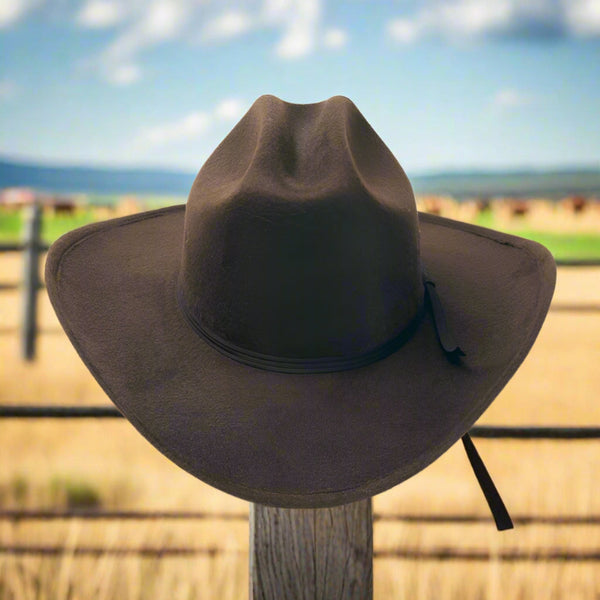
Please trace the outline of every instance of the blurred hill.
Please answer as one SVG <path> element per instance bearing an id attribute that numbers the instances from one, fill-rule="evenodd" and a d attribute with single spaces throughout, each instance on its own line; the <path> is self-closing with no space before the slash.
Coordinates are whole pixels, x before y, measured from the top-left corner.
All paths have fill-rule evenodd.
<path id="1" fill-rule="evenodd" d="M 123 194 L 146 193 L 172 195 L 187 195 L 196 174 L 158 169 L 130 169 L 60 166 L 44 166 L 0 160 L 0 188 L 15 187 L 29 187 L 50 192 L 71 193 Z"/>
<path id="2" fill-rule="evenodd" d="M 70 193 L 123 194 L 145 193 L 173 195 L 187 195 L 194 179 L 195 173 L 161 169 L 141 168 L 137 169 L 60 166 L 46 166 L 0 159 L 0 188 L 13 187 L 29 187 L 52 192 Z M 450 195 L 457 198 L 506 196 L 519 197 L 540 197 L 556 199 L 571 195 L 600 196 L 600 166 L 555 170 L 466 171 L 462 172 L 424 173 L 408 174 L 416 194 L 435 194 Z"/>

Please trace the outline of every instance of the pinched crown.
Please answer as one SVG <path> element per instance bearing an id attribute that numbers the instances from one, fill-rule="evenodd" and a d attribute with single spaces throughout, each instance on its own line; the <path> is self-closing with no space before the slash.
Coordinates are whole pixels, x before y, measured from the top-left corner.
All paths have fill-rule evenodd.
<path id="1" fill-rule="evenodd" d="M 180 302 L 189 317 L 214 339 L 247 352 L 294 359 L 351 356 L 370 351 L 405 330 L 415 318 L 423 299 L 419 252 L 418 220 L 413 193 L 406 175 L 387 147 L 348 98 L 337 96 L 320 103 L 301 105 L 288 103 L 271 96 L 260 97 L 207 160 L 195 179 L 186 207 L 184 245 L 179 281 Z"/>

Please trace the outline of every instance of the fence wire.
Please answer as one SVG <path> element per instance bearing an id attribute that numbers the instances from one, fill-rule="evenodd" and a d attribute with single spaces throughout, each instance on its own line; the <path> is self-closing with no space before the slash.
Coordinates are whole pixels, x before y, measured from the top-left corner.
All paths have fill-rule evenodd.
<path id="1" fill-rule="evenodd" d="M 504 426 L 482 425 L 473 427 L 469 432 L 472 437 L 495 439 L 536 439 L 569 440 L 600 439 L 600 427 L 588 426 L 576 426 L 570 427 L 564 426 Z M 58 419 L 69 418 L 123 418 L 122 412 L 112 406 L 84 406 L 50 405 L 43 406 L 33 405 L 0 405 L 0 418 L 54 418 Z"/>
<path id="2" fill-rule="evenodd" d="M 248 521 L 248 513 L 209 512 L 201 511 L 137 511 L 133 510 L 123 511 L 68 509 L 62 510 L 2 509 L 0 513 L 0 520 L 18 523 L 25 521 L 53 521 L 77 519 L 94 521 L 105 520 L 195 520 Z M 440 524 L 492 524 L 494 519 L 481 515 L 459 514 L 412 514 L 374 513 L 373 522 L 394 522 Z M 600 515 L 516 515 L 511 518 L 515 525 L 600 525 Z"/>
<path id="3" fill-rule="evenodd" d="M 521 562 L 600 562 L 600 550 L 596 549 L 584 551 L 555 549 L 543 550 L 503 550 L 496 552 L 474 549 L 436 548 L 419 550 L 407 548 L 374 549 L 373 559 L 387 559 L 443 561 L 482 561 Z M 240 549 L 228 549 L 213 547 L 170 547 L 162 548 L 141 546 L 141 547 L 53 546 L 47 545 L 0 545 L 0 554 L 11 555 L 33 555 L 51 557 L 67 555 L 74 556 L 90 556 L 97 557 L 109 555 L 116 556 L 133 556 L 149 558 L 161 558 L 169 556 L 185 557 L 202 555 L 213 557 L 226 554 L 232 555 L 247 555 L 249 551 Z"/>

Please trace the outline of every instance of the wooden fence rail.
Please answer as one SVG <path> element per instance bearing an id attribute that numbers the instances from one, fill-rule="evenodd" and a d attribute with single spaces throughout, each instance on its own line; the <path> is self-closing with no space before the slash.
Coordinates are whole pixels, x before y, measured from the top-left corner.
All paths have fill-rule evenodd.
<path id="1" fill-rule="evenodd" d="M 134 511 L 91 509 L 43 510 L 22 509 L 0 509 L 0 520 L 17 524 L 22 522 L 79 520 L 88 521 L 105 521 L 185 520 L 236 521 L 247 522 L 250 516 L 246 513 L 234 513 L 191 511 Z M 487 516 L 467 514 L 426 514 L 406 513 L 402 514 L 386 513 L 373 513 L 373 522 L 396 522 L 426 524 L 463 524 L 467 525 L 494 524 L 493 518 Z M 520 526 L 569 526 L 600 525 L 600 514 L 592 515 L 524 515 L 511 516 L 513 523 Z"/>
<path id="2" fill-rule="evenodd" d="M 469 432 L 472 437 L 495 439 L 516 439 L 525 440 L 529 439 L 574 440 L 600 440 L 600 427 L 594 426 L 526 426 L 482 425 L 473 427 Z M 54 418 L 58 419 L 73 418 L 123 418 L 122 414 L 117 408 L 110 406 L 80 406 L 52 405 L 48 406 L 34 405 L 0 405 L 0 418 Z"/>
<path id="3" fill-rule="evenodd" d="M 501 550 L 496 552 L 477 549 L 462 549 L 443 547 L 430 549 L 392 548 L 373 551 L 373 559 L 385 559 L 444 562 L 452 561 L 487 562 L 491 561 L 506 562 L 600 562 L 600 549 L 582 550 L 565 550 L 556 548 L 523 550 L 515 549 Z M 219 555 L 247 555 L 248 551 L 241 549 L 228 549 L 216 547 L 121 547 L 40 545 L 0 545 L 0 555 L 57 557 L 58 556 L 134 556 L 142 558 L 185 557 L 193 557 L 204 555 L 213 558 Z M 281 596 L 269 595 L 269 598 L 296 598 L 299 596 Z M 314 595 L 310 598 L 321 598 L 330 597 Z M 351 596 L 340 596 L 346 598 Z"/>

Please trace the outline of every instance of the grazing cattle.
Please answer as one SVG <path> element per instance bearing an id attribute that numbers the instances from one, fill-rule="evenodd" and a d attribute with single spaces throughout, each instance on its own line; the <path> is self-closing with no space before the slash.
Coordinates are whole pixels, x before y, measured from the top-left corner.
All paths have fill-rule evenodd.
<path id="1" fill-rule="evenodd" d="M 529 203 L 525 200 L 513 199 L 510 203 L 510 211 L 512 217 L 521 217 L 526 216 L 529 212 L 530 208 Z"/>
<path id="2" fill-rule="evenodd" d="M 567 198 L 566 203 L 567 205 L 573 213 L 578 214 L 582 213 L 587 208 L 588 204 L 587 198 L 581 195 L 575 195 Z"/>
<path id="3" fill-rule="evenodd" d="M 489 213 L 492 207 L 490 199 L 486 197 L 477 198 L 476 202 L 477 214 Z"/>
<path id="4" fill-rule="evenodd" d="M 76 203 L 72 198 L 61 196 L 56 196 L 48 199 L 45 205 L 51 208 L 56 216 L 73 216 L 77 208 Z"/>

